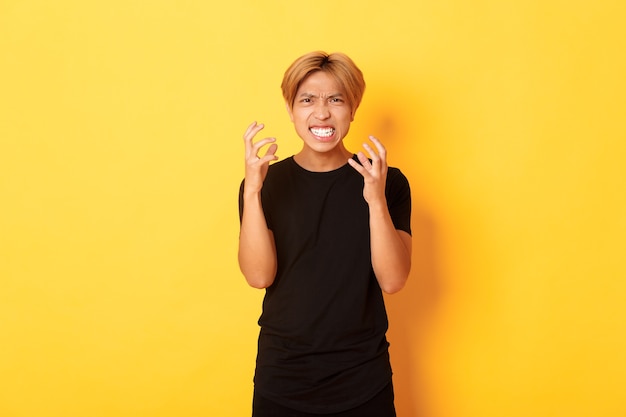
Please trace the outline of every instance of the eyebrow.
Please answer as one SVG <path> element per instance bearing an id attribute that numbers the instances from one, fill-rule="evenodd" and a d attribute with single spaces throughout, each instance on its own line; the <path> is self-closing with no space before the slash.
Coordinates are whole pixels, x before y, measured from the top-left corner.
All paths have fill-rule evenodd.
<path id="1" fill-rule="evenodd" d="M 304 92 L 297 97 L 305 97 L 309 98 L 314 97 L 318 97 L 318 95 L 312 93 Z M 340 92 L 336 92 L 329 95 L 326 97 L 331 98 L 342 97 L 344 94 Z"/>

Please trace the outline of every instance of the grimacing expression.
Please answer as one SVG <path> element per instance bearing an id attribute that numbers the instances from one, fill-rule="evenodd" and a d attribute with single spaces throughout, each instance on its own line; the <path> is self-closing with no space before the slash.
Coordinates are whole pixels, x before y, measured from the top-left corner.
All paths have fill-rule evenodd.
<path id="1" fill-rule="evenodd" d="M 350 125 L 353 120 L 353 113 L 351 107 L 347 101 L 345 91 L 332 75 L 323 71 L 316 71 L 308 76 L 301 84 L 296 94 L 293 105 L 288 109 L 290 117 L 297 133 L 303 140 L 306 146 L 317 152 L 325 152 L 332 151 L 348 133 Z"/>

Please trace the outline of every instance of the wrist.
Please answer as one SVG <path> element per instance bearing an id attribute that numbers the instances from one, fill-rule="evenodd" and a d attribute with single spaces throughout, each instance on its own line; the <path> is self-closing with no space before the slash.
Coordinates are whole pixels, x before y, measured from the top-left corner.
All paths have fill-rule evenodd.
<path id="1" fill-rule="evenodd" d="M 244 180 L 243 191 L 243 197 L 245 198 L 254 197 L 258 195 L 260 195 L 262 189 L 263 183 L 257 183 L 257 181 L 251 180 L 247 178 Z"/>
<path id="2" fill-rule="evenodd" d="M 389 211 L 388 210 L 387 203 L 385 198 L 381 198 L 383 199 L 377 199 L 369 201 L 368 202 L 370 213 L 385 212 Z"/>
<path id="3" fill-rule="evenodd" d="M 245 190 L 245 188 L 242 197 L 243 195 L 243 200 L 246 201 L 256 200 L 260 200 L 261 196 L 261 190 Z"/>

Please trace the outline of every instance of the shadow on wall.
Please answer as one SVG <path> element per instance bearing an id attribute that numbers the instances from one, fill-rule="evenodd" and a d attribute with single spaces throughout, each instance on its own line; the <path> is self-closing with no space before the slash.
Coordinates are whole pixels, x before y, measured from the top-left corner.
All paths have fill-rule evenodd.
<path id="1" fill-rule="evenodd" d="M 420 152 L 421 142 L 428 118 L 427 109 L 411 97 L 407 96 L 409 90 L 394 88 L 395 84 L 386 86 L 383 90 L 384 97 L 374 97 L 374 102 L 383 104 L 372 110 L 366 115 L 370 129 L 380 135 L 393 161 L 398 161 L 398 166 L 410 181 L 412 193 L 412 231 L 413 241 L 412 270 L 406 287 L 397 294 L 385 297 L 390 326 L 388 337 L 391 344 L 390 350 L 394 376 L 397 415 L 404 417 L 428 417 L 433 415 L 430 401 L 432 389 L 429 385 L 425 364 L 427 354 L 426 350 L 440 299 L 442 295 L 442 278 L 437 267 L 438 228 L 434 216 L 424 199 L 420 185 L 423 181 L 415 168 L 415 152 Z"/>
<path id="2" fill-rule="evenodd" d="M 429 402 L 429 395 L 431 388 L 428 383 L 424 366 L 425 352 L 437 304 L 441 294 L 441 282 L 436 265 L 436 244 L 437 230 L 431 215 L 420 207 L 415 207 L 415 196 L 412 220 L 413 248 L 412 269 L 407 285 L 400 293 L 385 297 L 390 324 L 388 335 L 391 345 L 390 349 L 393 368 L 397 415 L 404 417 L 427 417 L 432 415 Z"/>

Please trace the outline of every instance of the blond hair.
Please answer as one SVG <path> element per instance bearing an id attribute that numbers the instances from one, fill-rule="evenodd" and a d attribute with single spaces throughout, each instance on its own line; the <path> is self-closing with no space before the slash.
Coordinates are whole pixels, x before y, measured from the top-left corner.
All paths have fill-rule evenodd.
<path id="1" fill-rule="evenodd" d="M 361 102 L 365 88 L 365 83 L 362 72 L 348 56 L 342 53 L 334 53 L 328 54 L 322 51 L 316 51 L 304 55 L 295 60 L 285 72 L 281 86 L 283 96 L 287 105 L 292 109 L 297 91 L 304 80 L 313 73 L 318 71 L 322 71 L 332 75 L 344 90 L 347 96 L 347 101 L 353 113 L 354 114 Z"/>

